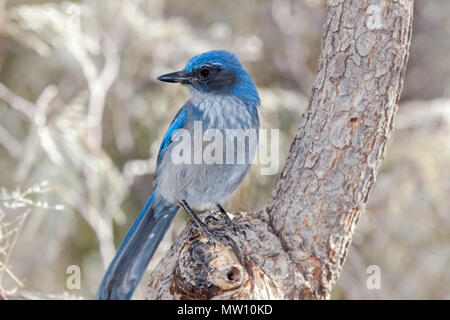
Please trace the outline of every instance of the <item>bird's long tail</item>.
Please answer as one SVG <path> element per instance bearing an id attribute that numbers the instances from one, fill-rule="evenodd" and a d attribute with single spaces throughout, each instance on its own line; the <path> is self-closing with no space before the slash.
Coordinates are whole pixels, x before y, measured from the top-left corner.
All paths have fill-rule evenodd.
<path id="1" fill-rule="evenodd" d="M 120 300 L 125 299 L 130 299 L 136 287 L 140 281 L 152 257 L 169 226 L 178 209 L 177 205 L 170 204 L 155 192 L 153 192 L 126 235 L 119 248 L 114 258 L 108 268 L 98 289 L 96 298 L 101 300 L 112 299 Z"/>

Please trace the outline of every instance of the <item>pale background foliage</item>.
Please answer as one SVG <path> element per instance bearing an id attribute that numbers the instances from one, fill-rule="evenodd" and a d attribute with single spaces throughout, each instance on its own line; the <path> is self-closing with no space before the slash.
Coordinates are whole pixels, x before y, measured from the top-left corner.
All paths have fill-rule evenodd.
<path id="1" fill-rule="evenodd" d="M 58 1 L 0 0 L 0 185 L 8 190 L 23 189 L 48 181 L 50 192 L 32 194 L 34 201 L 48 202 L 51 209 L 32 205 L 8 265 L 27 290 L 56 293 L 65 290 L 67 265 L 80 265 L 82 272 L 82 285 L 77 294 L 92 298 L 103 271 L 137 213 L 151 191 L 157 151 L 165 131 L 177 110 L 188 99 L 188 92 L 180 86 L 162 84 L 155 80 L 159 74 L 180 69 L 193 54 L 212 49 L 232 50 L 239 56 L 257 84 L 262 98 L 262 127 L 280 129 L 280 160 L 282 166 L 306 104 L 317 66 L 326 3 L 319 0 L 292 1 L 270 0 L 229 1 L 168 0 Z M 450 62 L 450 4 L 447 0 L 417 1 L 409 67 L 397 122 L 397 128 L 370 199 L 368 209 L 361 219 L 343 272 L 333 293 L 333 298 L 450 298 Z M 255 165 L 227 208 L 231 210 L 257 210 L 268 200 L 276 176 L 261 176 Z M 180 212 L 150 266 L 150 271 L 183 227 L 186 215 Z M 368 290 L 366 269 L 371 264 L 381 268 L 381 290 Z M 17 214 L 14 210 L 1 206 L 0 217 Z M 5 276 L 4 287 L 9 290 L 18 284 Z M 136 297 L 143 297 L 144 280 Z M 64 210 L 53 210 L 55 205 L 64 205 Z"/>

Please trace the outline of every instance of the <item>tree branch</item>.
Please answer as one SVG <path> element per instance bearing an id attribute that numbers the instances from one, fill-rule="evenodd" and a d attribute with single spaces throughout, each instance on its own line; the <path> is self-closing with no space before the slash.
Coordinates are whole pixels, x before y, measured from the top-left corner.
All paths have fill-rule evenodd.
<path id="1" fill-rule="evenodd" d="M 148 291 L 148 299 L 205 299 L 209 298 L 230 299 L 327 299 L 343 266 L 356 224 L 364 209 L 391 134 L 405 73 L 411 35 L 413 0 L 381 0 L 375 5 L 365 1 L 329 0 L 327 21 L 325 25 L 319 72 L 313 87 L 309 105 L 290 150 L 287 162 L 278 179 L 267 207 L 258 213 L 238 213 L 233 220 L 245 227 L 245 236 L 217 218 L 217 213 L 208 219 L 212 228 L 227 232 L 236 243 L 239 253 L 226 246 L 210 242 L 190 223 L 151 275 Z"/>

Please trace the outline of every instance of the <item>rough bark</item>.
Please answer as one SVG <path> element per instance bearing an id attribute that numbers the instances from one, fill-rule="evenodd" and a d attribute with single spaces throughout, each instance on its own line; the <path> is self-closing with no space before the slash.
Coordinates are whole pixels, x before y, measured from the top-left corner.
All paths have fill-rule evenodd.
<path id="1" fill-rule="evenodd" d="M 413 0 L 328 0 L 328 19 L 325 25 L 319 71 L 313 87 L 309 105 L 291 147 L 287 162 L 278 179 L 267 207 L 259 212 L 239 213 L 234 215 L 234 221 L 242 225 L 242 230 L 233 229 L 215 213 L 208 220 L 211 227 L 220 231 L 226 230 L 236 244 L 236 249 L 208 240 L 191 222 L 150 276 L 147 299 L 324 299 L 328 298 L 343 266 L 356 224 L 365 207 L 379 167 L 385 153 L 386 144 L 393 129 L 394 118 L 403 84 L 411 36 Z"/>

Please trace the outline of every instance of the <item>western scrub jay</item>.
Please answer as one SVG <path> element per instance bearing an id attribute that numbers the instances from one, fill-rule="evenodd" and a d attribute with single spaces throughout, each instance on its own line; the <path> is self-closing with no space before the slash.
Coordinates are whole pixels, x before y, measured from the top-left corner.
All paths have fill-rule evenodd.
<path id="1" fill-rule="evenodd" d="M 167 82 L 180 83 L 188 87 L 192 95 L 191 99 L 179 110 L 166 133 L 161 144 L 157 159 L 154 190 L 124 238 L 101 283 L 97 293 L 97 299 L 129 299 L 140 281 L 153 255 L 181 204 L 207 236 L 217 236 L 193 211 L 191 207 L 202 210 L 218 207 L 229 223 L 230 219 L 221 205 L 240 184 L 247 173 L 256 150 L 256 143 L 244 138 L 244 149 L 229 148 L 229 141 L 222 143 L 215 140 L 227 136 L 227 130 L 243 132 L 253 131 L 258 141 L 259 121 L 257 108 L 260 103 L 259 95 L 251 78 L 233 53 L 220 50 L 216 50 L 194 56 L 181 71 L 159 76 L 158 80 Z M 195 131 L 196 123 L 201 123 L 201 133 L 206 136 L 207 131 L 214 132 L 215 151 L 209 155 L 216 158 L 213 162 L 202 159 L 208 148 L 205 137 L 200 137 L 200 149 L 195 147 L 198 143 Z M 182 149 L 182 154 L 191 160 L 178 163 L 174 161 L 175 148 Z M 236 161 L 242 151 L 247 155 L 244 161 Z M 185 137 L 180 132 L 194 135 L 193 142 Z M 234 147 L 239 139 L 238 135 L 231 143 Z"/>

